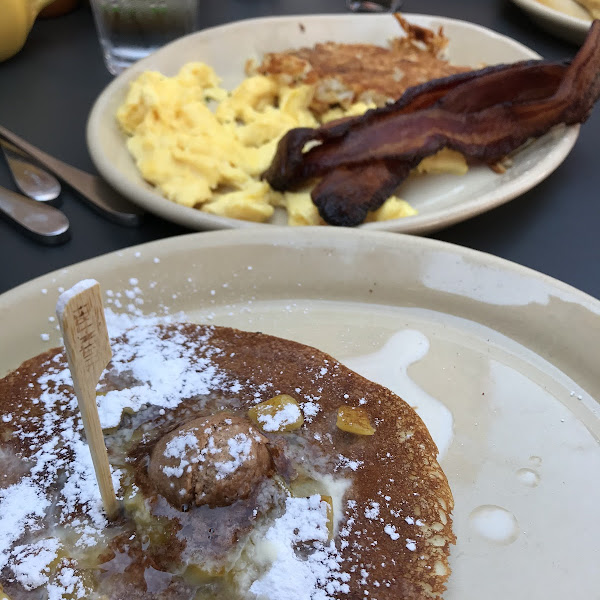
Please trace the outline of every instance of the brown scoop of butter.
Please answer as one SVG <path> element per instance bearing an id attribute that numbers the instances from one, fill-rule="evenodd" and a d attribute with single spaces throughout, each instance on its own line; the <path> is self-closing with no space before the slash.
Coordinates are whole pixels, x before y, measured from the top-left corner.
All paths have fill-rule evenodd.
<path id="1" fill-rule="evenodd" d="M 266 439 L 252 424 L 249 420 L 224 413 L 192 420 L 172 431 L 159 440 L 150 457 L 149 476 L 156 488 L 175 508 L 182 510 L 190 504 L 216 506 L 227 506 L 239 499 L 247 498 L 259 482 L 273 473 L 273 466 Z"/>

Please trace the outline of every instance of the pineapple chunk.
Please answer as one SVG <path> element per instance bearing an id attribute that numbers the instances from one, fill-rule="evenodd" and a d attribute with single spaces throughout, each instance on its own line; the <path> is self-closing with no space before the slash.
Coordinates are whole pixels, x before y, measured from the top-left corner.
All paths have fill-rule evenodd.
<path id="1" fill-rule="evenodd" d="M 282 394 L 260 403 L 249 409 L 248 414 L 249 418 L 264 432 L 289 432 L 300 428 L 303 424 L 303 414 L 296 400 L 291 396 L 286 394 Z"/>
<path id="2" fill-rule="evenodd" d="M 320 495 L 321 501 L 322 502 L 326 503 L 327 507 L 327 526 L 329 534 L 329 540 L 333 539 L 334 531 L 333 508 L 333 500 L 331 496 L 324 495 Z"/>
<path id="3" fill-rule="evenodd" d="M 376 432 L 371 424 L 368 415 L 364 409 L 360 407 L 351 407 L 343 405 L 339 407 L 336 424 L 338 428 L 344 431 L 360 435 L 372 435 Z"/>

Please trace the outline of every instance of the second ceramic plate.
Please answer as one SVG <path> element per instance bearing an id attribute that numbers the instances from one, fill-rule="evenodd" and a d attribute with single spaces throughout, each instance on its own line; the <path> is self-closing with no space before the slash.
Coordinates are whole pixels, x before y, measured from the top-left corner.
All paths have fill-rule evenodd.
<path id="1" fill-rule="evenodd" d="M 244 63 L 251 58 L 259 59 L 267 52 L 309 46 L 321 41 L 380 43 L 401 33 L 395 19 L 389 15 L 357 15 L 347 14 L 263 18 L 237 22 L 201 31 L 176 41 L 136 64 L 114 80 L 97 99 L 88 121 L 87 140 L 90 153 L 100 173 L 109 183 L 130 199 L 160 217 L 194 229 L 211 229 L 259 227 L 285 223 L 285 213 L 277 213 L 270 224 L 258 224 L 215 216 L 168 201 L 153 187 L 142 179 L 125 145 L 125 136 L 116 123 L 115 112 L 126 96 L 130 82 L 145 70 L 156 70 L 172 76 L 187 62 L 201 60 L 212 66 L 229 90 L 244 78 Z M 431 175 L 406 181 L 398 193 L 418 210 L 419 215 L 402 219 L 362 225 L 366 228 L 420 234 L 430 232 L 474 216 L 515 198 L 543 180 L 564 160 L 576 141 L 579 128 L 575 127 L 556 129 L 516 153 L 513 166 L 500 176 L 486 167 L 474 167 L 465 176 Z M 418 15 L 405 15 L 412 23 L 431 28 L 443 27 L 449 40 L 448 57 L 452 63 L 477 67 L 483 64 L 507 63 L 540 57 L 536 53 L 517 42 L 480 26 L 447 18 Z"/>
<path id="2" fill-rule="evenodd" d="M 582 43 L 588 33 L 592 20 L 584 9 L 573 0 L 556 0 L 552 2 L 554 8 L 535 0 L 511 0 L 527 12 L 532 19 L 548 32 L 568 41 L 578 44 Z"/>

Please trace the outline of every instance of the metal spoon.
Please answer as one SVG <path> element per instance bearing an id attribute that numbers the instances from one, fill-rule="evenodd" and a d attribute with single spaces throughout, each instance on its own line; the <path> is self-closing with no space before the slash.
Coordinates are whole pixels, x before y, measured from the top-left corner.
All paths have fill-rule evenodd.
<path id="1" fill-rule="evenodd" d="M 0 145 L 16 185 L 19 190 L 32 199 L 43 202 L 55 200 L 59 195 L 61 191 L 61 187 L 59 181 L 50 173 L 34 164 L 30 157 L 24 152 L 15 146 L 0 138 Z"/>
<path id="2" fill-rule="evenodd" d="M 38 241 L 47 244 L 61 244 L 69 238 L 69 222 L 65 214 L 53 206 L 33 200 L 0 186 L 0 214 L 9 218 L 18 225 L 28 235 Z"/>
<path id="3" fill-rule="evenodd" d="M 41 164 L 78 192 L 97 212 L 115 222 L 129 226 L 136 226 L 140 224 L 144 210 L 127 200 L 102 179 L 59 160 L 35 147 L 7 129 L 0 125 L 0 137 L 4 138 L 32 156 Z"/>

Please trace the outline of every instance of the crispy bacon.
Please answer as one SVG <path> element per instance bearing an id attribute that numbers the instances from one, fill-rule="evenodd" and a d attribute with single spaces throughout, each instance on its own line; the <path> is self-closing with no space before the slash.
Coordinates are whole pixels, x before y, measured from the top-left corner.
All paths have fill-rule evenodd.
<path id="1" fill-rule="evenodd" d="M 312 196 L 324 220 L 335 225 L 355 225 L 361 223 L 368 211 L 378 208 L 421 159 L 447 146 L 470 158 L 493 163 L 531 139 L 541 135 L 559 123 L 572 124 L 584 121 L 600 94 L 600 21 L 594 21 L 584 45 L 571 64 L 533 61 L 490 67 L 437 80 L 411 88 L 394 104 L 369 111 L 362 116 L 337 121 L 316 129 L 293 129 L 282 138 L 273 162 L 264 176 L 276 190 L 289 189 L 313 177 L 324 176 L 313 191 Z M 304 151 L 307 142 L 317 142 L 310 150 Z"/>
<path id="2" fill-rule="evenodd" d="M 408 89 L 396 102 L 381 108 L 370 110 L 358 117 L 348 117 L 336 120 L 317 128 L 296 128 L 291 130 L 280 140 L 276 154 L 272 163 L 264 176 L 273 188 L 281 191 L 299 184 L 312 175 L 304 173 L 304 158 L 303 149 L 309 141 L 332 142 L 345 136 L 353 128 L 364 127 L 388 116 L 415 112 L 432 106 L 451 91 L 478 78 L 483 79 L 490 75 L 490 82 L 496 87 L 496 75 L 502 76 L 505 72 L 518 66 L 525 68 L 531 66 L 540 67 L 540 61 L 527 61 L 509 65 L 497 65 L 478 70 L 461 73 L 443 78 L 432 80 Z M 561 72 L 561 67 L 553 63 L 546 65 Z M 480 97 L 487 92 L 479 92 Z M 470 94 L 466 89 L 465 97 Z M 478 87 L 482 86 L 481 80 Z"/>
<path id="3" fill-rule="evenodd" d="M 345 167 L 340 167 L 329 172 L 321 179 L 312 192 L 313 201 L 317 206 L 322 217 L 327 223 L 338 224 L 358 224 L 363 222 L 368 212 L 379 208 L 420 161 L 380 161 L 368 164 L 359 169 L 352 169 Z"/>

